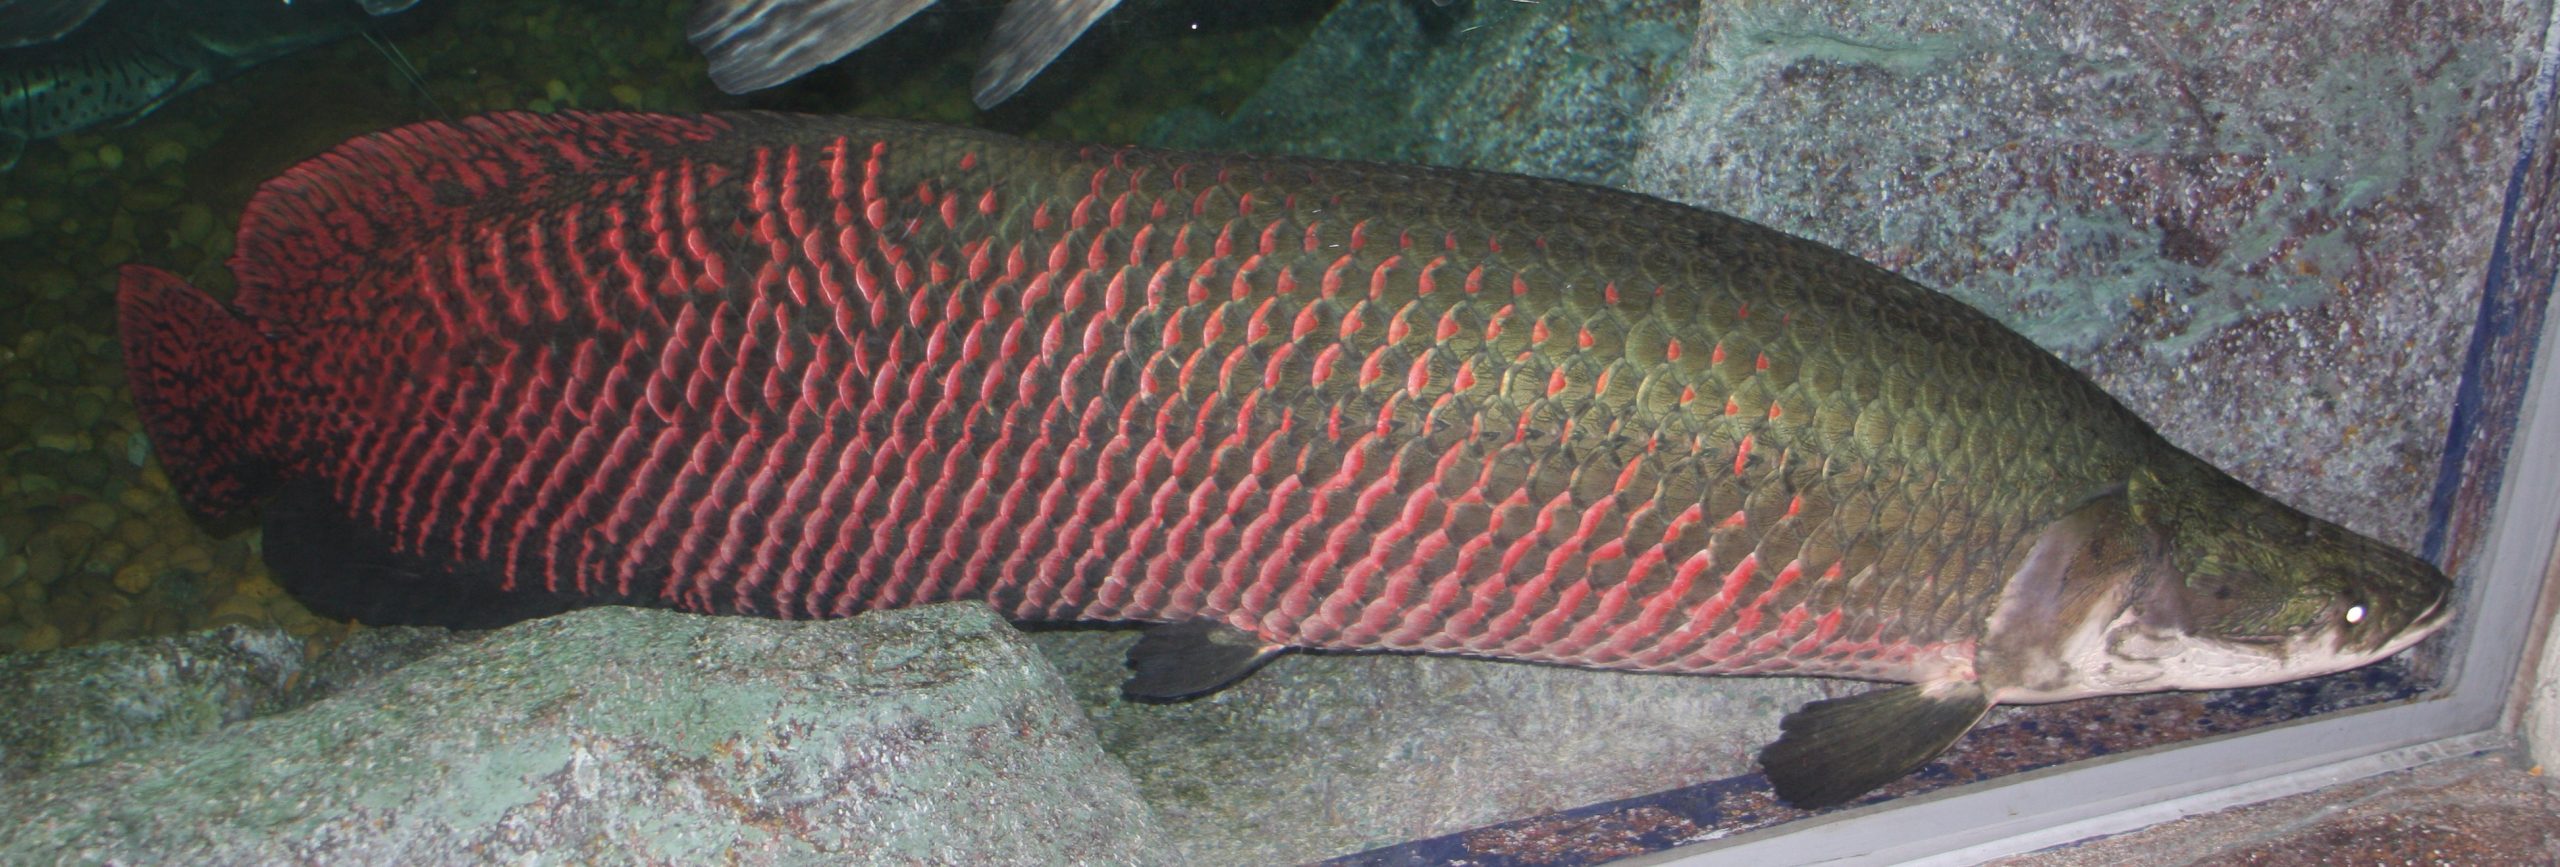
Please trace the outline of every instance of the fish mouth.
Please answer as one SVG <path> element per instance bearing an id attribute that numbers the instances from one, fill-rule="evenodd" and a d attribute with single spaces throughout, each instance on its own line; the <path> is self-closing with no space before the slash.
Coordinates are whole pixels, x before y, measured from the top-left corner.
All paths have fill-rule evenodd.
<path id="1" fill-rule="evenodd" d="M 2450 622 L 2454 610 L 2451 604 L 2452 588 L 2446 588 L 2439 591 L 2436 597 L 2426 610 L 2410 620 L 2407 625 L 2398 630 L 2375 652 L 2374 659 L 2380 659 L 2393 655 L 2429 637 Z"/>

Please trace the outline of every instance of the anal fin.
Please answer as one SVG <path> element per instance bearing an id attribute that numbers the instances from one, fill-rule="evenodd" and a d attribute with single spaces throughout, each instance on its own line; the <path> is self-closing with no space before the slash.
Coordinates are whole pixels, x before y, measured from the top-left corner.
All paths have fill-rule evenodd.
<path id="1" fill-rule="evenodd" d="M 486 629 L 555 614 L 583 605 L 622 601 L 550 592 L 531 587 L 510 589 L 496 564 L 479 561 L 438 559 L 400 550 L 390 535 L 355 518 L 313 479 L 289 480 L 266 508 L 262 546 L 273 579 L 312 612 L 328 619 L 357 621 L 369 625 L 430 625 L 461 629 Z"/>
<path id="2" fill-rule="evenodd" d="M 1195 620 L 1163 624 L 1150 628 L 1126 655 L 1131 674 L 1123 687 L 1123 695 L 1132 700 L 1156 702 L 1178 701 L 1212 693 L 1242 679 L 1287 648 L 1267 642 L 1242 630 L 1210 620 Z"/>
<path id="3" fill-rule="evenodd" d="M 1976 682 L 1898 685 L 1849 697 L 1809 703 L 1782 720 L 1782 736 L 1757 756 L 1779 797 L 1798 808 L 1815 809 L 1844 803 L 1914 771 L 1948 748 L 1986 714 L 1992 705 L 1986 690 Z"/>

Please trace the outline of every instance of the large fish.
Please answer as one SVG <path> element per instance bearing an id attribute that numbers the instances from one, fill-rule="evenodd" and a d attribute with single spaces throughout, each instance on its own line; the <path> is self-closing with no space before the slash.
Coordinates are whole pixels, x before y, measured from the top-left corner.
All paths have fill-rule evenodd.
<path id="1" fill-rule="evenodd" d="M 1941 752 L 1996 704 L 2271 683 L 2363 665 L 2407 647 L 2448 620 L 2448 581 L 2431 565 L 2271 500 L 2171 445 L 2080 373 L 1973 309 L 1848 255 L 1735 218 L 1611 190 L 1505 175 L 1424 168 L 1053 144 L 913 123 L 813 116 L 503 115 L 402 128 L 352 141 L 268 183 L 247 209 L 232 265 L 241 289 L 227 306 L 152 267 L 128 266 L 119 295 L 131 385 L 157 453 L 188 503 L 208 517 L 269 503 L 264 548 L 277 577 L 318 612 L 363 620 L 485 626 L 599 602 L 800 618 L 969 598 L 1023 621 L 1157 621 L 1131 654 L 1133 698 L 1177 698 L 1220 688 L 1286 647 L 1421 651 L 1662 673 L 1823 675 L 1906 683 L 1797 711 L 1761 758 L 1778 791 L 1800 806 L 1842 803 Z"/>

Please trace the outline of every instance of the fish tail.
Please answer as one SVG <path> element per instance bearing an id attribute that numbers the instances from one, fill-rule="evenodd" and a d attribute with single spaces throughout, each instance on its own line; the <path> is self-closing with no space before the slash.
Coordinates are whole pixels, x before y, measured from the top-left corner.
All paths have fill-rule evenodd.
<path id="1" fill-rule="evenodd" d="M 277 344 L 258 332 L 253 323 L 172 273 L 148 266 L 128 265 L 121 270 L 118 305 L 127 376 L 145 430 L 166 471 L 186 503 L 203 519 L 221 518 L 274 490 L 293 448 L 283 415 L 269 411 L 267 372 L 286 368 L 272 363 Z"/>

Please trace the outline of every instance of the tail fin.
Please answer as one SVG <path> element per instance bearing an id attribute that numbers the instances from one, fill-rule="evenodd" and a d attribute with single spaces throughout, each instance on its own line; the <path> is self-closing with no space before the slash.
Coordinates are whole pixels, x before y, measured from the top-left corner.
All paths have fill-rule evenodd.
<path id="1" fill-rule="evenodd" d="M 168 271 L 129 264 L 120 273 L 119 320 L 129 384 L 146 433 L 183 500 L 200 518 L 217 519 L 264 497 L 278 485 L 288 447 L 264 381 L 275 369 L 276 347 L 249 321 Z"/>

